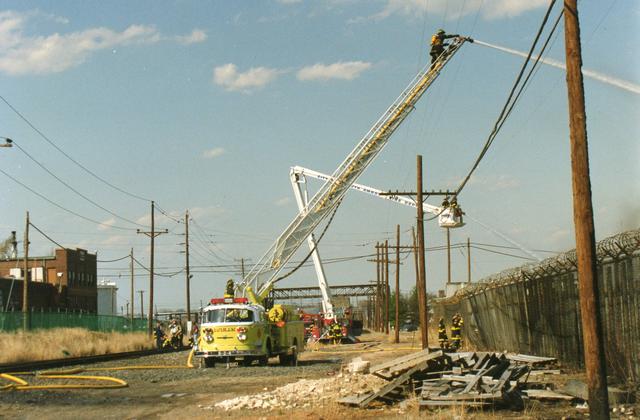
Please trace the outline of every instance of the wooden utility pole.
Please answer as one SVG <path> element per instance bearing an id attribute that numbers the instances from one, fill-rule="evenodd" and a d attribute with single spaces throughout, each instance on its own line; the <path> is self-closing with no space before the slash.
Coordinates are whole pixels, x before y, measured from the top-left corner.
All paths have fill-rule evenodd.
<path id="1" fill-rule="evenodd" d="M 185 265 L 186 277 L 185 279 L 186 283 L 186 303 L 187 321 L 191 321 L 190 300 L 190 278 L 189 249 L 189 214 L 187 209 L 185 216 L 185 247 L 186 267 Z M 188 331 L 187 336 L 191 335 L 190 331 Z"/>
<path id="2" fill-rule="evenodd" d="M 420 294 L 420 281 L 419 268 L 418 253 L 417 240 L 416 236 L 415 227 L 412 226 L 412 241 L 413 245 L 414 263 L 415 274 L 416 288 L 416 295 L 418 298 Z M 421 323 L 421 317 L 418 312 L 418 317 L 417 321 Z M 418 299 L 418 306 L 419 304 L 419 298 Z M 416 322 L 415 318 L 413 321 Z"/>
<path id="3" fill-rule="evenodd" d="M 245 271 L 244 258 L 241 258 L 241 274 L 243 281 L 245 278 Z"/>
<path id="4" fill-rule="evenodd" d="M 389 336 L 390 306 L 390 297 L 389 274 L 389 253 L 388 240 L 385 240 L 384 251 L 384 260 L 385 276 L 384 274 L 385 282 L 384 292 L 385 294 L 385 334 Z"/>
<path id="5" fill-rule="evenodd" d="M 609 408 L 602 324 L 600 314 L 600 300 L 597 280 L 596 251 L 590 179 L 583 80 L 581 68 L 582 64 L 579 21 L 577 5 L 577 0 L 564 0 L 565 40 L 569 122 L 570 134 L 573 204 L 580 305 L 585 362 L 589 395 L 589 409 L 591 419 L 609 419 Z"/>
<path id="6" fill-rule="evenodd" d="M 144 290 L 139 290 L 138 292 L 140 295 L 140 307 L 141 319 L 144 319 L 144 315 L 143 300 L 143 296 Z"/>
<path id="7" fill-rule="evenodd" d="M 376 245 L 376 267 L 377 271 L 376 284 L 376 294 L 375 311 L 375 315 L 376 331 L 380 332 L 382 324 L 381 320 L 381 316 L 382 312 L 381 309 L 382 305 L 381 280 L 381 261 L 382 263 L 381 254 L 381 250 L 379 241 Z"/>
<path id="8" fill-rule="evenodd" d="M 467 238 L 467 275 L 468 273 L 467 279 L 467 283 L 471 283 L 471 258 L 470 254 L 471 250 L 470 244 L 470 240 L 471 239 Z"/>
<path id="9" fill-rule="evenodd" d="M 400 274 L 400 226 L 398 223 L 396 231 L 396 265 L 395 288 L 395 333 L 394 342 L 399 344 L 399 337 L 400 327 L 399 316 L 400 294 L 399 280 Z"/>
<path id="10" fill-rule="evenodd" d="M 149 275 L 150 273 L 149 282 L 149 307 L 148 330 L 148 334 L 152 336 L 153 330 L 153 315 L 154 301 L 153 303 L 154 295 L 154 245 L 155 237 L 169 232 L 167 229 L 159 231 L 155 231 L 155 217 L 154 219 L 155 202 L 151 201 L 151 231 L 147 232 L 139 230 L 138 228 L 137 233 L 144 234 L 150 238 L 150 262 Z"/>
<path id="11" fill-rule="evenodd" d="M 23 302 L 22 306 L 23 318 L 23 330 L 27 332 L 30 328 L 29 292 L 29 282 L 30 282 L 28 258 L 29 258 L 29 230 L 30 222 L 29 217 L 29 213 L 27 210 L 26 217 L 24 239 L 24 259 Z"/>
<path id="12" fill-rule="evenodd" d="M 419 284 L 418 293 L 420 316 L 420 321 L 422 344 L 422 349 L 428 349 L 428 313 L 426 293 L 426 273 L 425 260 L 424 229 L 423 191 L 422 164 L 422 155 L 417 155 L 417 207 L 417 235 L 418 249 L 419 271 Z"/>
<path id="13" fill-rule="evenodd" d="M 450 229 L 446 227 L 447 248 L 447 284 L 451 284 L 451 255 L 450 234 Z"/>
<path id="14" fill-rule="evenodd" d="M 133 248 L 131 248 L 130 255 L 130 299 L 131 305 L 130 316 L 132 327 L 133 329 L 134 315 L 134 255 Z"/>

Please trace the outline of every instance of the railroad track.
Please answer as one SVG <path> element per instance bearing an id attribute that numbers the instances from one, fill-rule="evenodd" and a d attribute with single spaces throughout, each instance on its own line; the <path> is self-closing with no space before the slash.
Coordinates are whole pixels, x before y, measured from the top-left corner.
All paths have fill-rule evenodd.
<path id="1" fill-rule="evenodd" d="M 43 370 L 74 365 L 82 365 L 114 360 L 132 358 L 170 352 L 183 351 L 189 347 L 184 347 L 183 349 L 177 350 L 166 350 L 160 353 L 157 349 L 153 349 L 134 351 L 96 355 L 77 357 L 67 357 L 67 358 L 38 361 L 10 364 L 0 364 L 0 373 L 21 372 Z"/>

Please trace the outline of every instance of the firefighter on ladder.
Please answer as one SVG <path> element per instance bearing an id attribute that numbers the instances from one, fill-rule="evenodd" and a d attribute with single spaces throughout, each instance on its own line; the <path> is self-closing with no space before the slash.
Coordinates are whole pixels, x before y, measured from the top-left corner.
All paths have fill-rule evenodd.
<path id="1" fill-rule="evenodd" d="M 447 35 L 443 29 L 439 29 L 431 38 L 431 48 L 430 52 L 431 60 L 431 68 L 433 68 L 435 63 L 445 50 L 445 46 L 446 47 L 450 45 L 444 42 L 447 39 L 459 37 L 459 34 Z"/>
<path id="2" fill-rule="evenodd" d="M 463 325 L 463 321 L 462 317 L 458 312 L 453 316 L 452 321 L 451 331 L 452 339 L 452 349 L 457 350 L 462 346 L 462 341 L 461 330 Z"/>
<path id="3" fill-rule="evenodd" d="M 233 279 L 229 279 L 226 284 L 224 296 L 224 298 L 233 298 L 234 296 L 234 284 Z"/>
<path id="4" fill-rule="evenodd" d="M 441 317 L 439 320 L 438 329 L 438 339 L 441 350 L 442 349 L 448 348 L 448 337 L 446 331 L 446 327 L 444 321 L 445 320 Z"/>

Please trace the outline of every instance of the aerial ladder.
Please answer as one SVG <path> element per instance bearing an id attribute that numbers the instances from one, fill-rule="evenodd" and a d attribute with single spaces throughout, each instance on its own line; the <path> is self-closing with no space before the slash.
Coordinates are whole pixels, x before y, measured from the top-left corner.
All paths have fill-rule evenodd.
<path id="1" fill-rule="evenodd" d="M 300 213 L 308 210 L 308 191 L 306 187 L 306 176 L 326 182 L 333 181 L 332 176 L 299 166 L 295 166 L 290 169 L 290 180 Z M 307 239 L 322 296 L 323 318 L 330 321 L 335 318 L 335 313 L 330 290 L 322 264 L 315 238 L 312 233 Z M 456 228 L 464 226 L 462 210 L 457 205 L 445 205 L 438 207 L 423 202 L 423 210 L 427 213 L 433 214 L 438 220 L 440 227 L 447 228 Z M 381 195 L 384 191 L 353 182 L 350 188 L 359 191 L 378 197 L 416 208 L 418 204 L 413 200 L 406 197 L 390 195 Z"/>
<path id="2" fill-rule="evenodd" d="M 348 190 L 357 179 L 374 160 L 387 143 L 390 137 L 414 108 L 415 104 L 436 79 L 444 67 L 468 39 L 463 37 L 456 37 L 435 62 L 423 67 L 400 95 L 375 123 L 351 152 L 332 174 L 331 179 L 326 181 L 304 208 L 294 219 L 242 281 L 235 285 L 238 291 L 252 300 L 260 302 L 267 296 L 276 281 L 280 279 L 278 275 L 288 261 L 322 221 L 335 210 Z"/>

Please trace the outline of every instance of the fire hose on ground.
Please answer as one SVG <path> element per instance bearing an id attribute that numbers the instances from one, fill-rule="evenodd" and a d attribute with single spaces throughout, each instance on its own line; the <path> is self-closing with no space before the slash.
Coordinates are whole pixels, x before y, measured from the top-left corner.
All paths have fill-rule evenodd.
<path id="1" fill-rule="evenodd" d="M 190 369 L 195 367 L 192 363 L 194 351 L 193 348 L 189 354 L 186 365 L 176 365 L 172 366 L 160 365 L 145 365 L 123 366 L 96 368 L 82 368 L 54 371 L 30 372 L 18 372 L 4 373 L 0 374 L 0 378 L 10 381 L 11 383 L 0 387 L 0 391 L 9 391 L 13 390 L 22 391 L 38 390 L 83 389 L 106 389 L 123 388 L 128 387 L 128 383 L 121 379 L 109 376 L 77 375 L 82 372 L 140 370 L 167 369 Z M 84 384 L 58 384 L 30 385 L 20 376 L 32 376 L 40 379 L 63 380 L 95 381 L 98 383 Z"/>

